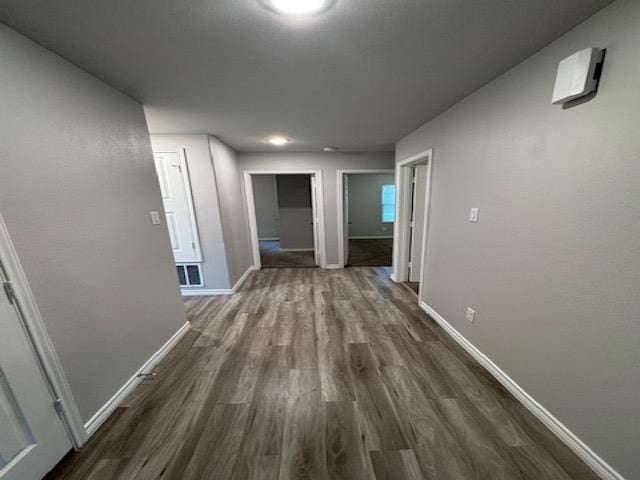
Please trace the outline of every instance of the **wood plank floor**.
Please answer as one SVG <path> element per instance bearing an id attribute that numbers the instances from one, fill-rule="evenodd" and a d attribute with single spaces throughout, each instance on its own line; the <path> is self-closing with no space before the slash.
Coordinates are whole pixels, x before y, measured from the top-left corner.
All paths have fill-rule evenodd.
<path id="1" fill-rule="evenodd" d="M 158 376 L 141 384 L 80 452 L 69 454 L 47 478 L 51 479 L 105 480 L 112 479 L 209 479 L 222 480 L 281 479 L 376 479 L 597 480 L 593 474 L 429 318 L 418 307 L 414 292 L 390 281 L 387 268 L 351 268 L 343 270 L 299 269 L 267 269 L 252 273 L 238 293 L 224 297 L 191 297 L 184 302 L 193 327 L 157 368 Z"/>
<path id="2" fill-rule="evenodd" d="M 315 259 L 313 251 L 303 251 L 293 252 L 280 250 L 280 241 L 260 240 L 259 243 L 262 267 L 265 268 L 289 268 L 302 267 L 309 268 L 316 267 Z"/>
<path id="3" fill-rule="evenodd" d="M 349 246 L 347 264 L 350 266 L 388 266 L 392 265 L 392 260 L 393 238 L 384 238 L 382 239 L 349 239 Z"/>

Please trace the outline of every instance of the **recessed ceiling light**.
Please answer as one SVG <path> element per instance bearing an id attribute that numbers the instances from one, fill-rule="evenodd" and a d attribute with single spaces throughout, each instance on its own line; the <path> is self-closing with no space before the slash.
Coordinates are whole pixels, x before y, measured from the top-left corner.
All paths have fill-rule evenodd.
<path id="1" fill-rule="evenodd" d="M 323 150 L 325 152 L 334 152 L 338 150 L 338 148 L 336 147 L 326 146 L 328 147 L 324 147 Z"/>
<path id="2" fill-rule="evenodd" d="M 329 0 L 267 0 L 274 9 L 281 13 L 291 15 L 310 15 L 321 11 L 327 4 Z"/>
<path id="3" fill-rule="evenodd" d="M 287 138 L 283 136 L 272 136 L 266 139 L 266 141 L 276 146 L 282 146 L 290 142 L 290 139 Z"/>

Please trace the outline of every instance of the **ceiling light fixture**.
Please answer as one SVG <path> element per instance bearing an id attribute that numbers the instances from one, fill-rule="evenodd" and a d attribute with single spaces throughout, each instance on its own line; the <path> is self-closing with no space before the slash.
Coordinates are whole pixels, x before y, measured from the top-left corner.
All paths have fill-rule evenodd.
<path id="1" fill-rule="evenodd" d="M 311 15 L 319 12 L 327 6 L 328 0 L 267 0 L 271 7 L 279 13 L 290 15 Z"/>
<path id="2" fill-rule="evenodd" d="M 266 141 L 275 146 L 281 146 L 285 145 L 290 142 L 290 139 L 283 136 L 272 136 L 268 138 L 267 137 Z"/>
<path id="3" fill-rule="evenodd" d="M 336 147 L 326 146 L 328 147 L 324 147 L 323 150 L 325 152 L 334 152 L 338 150 L 338 148 Z"/>

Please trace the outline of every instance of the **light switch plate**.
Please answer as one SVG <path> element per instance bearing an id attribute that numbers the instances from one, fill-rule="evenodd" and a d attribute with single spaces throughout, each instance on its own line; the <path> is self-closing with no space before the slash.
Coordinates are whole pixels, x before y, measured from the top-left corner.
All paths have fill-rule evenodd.
<path id="1" fill-rule="evenodd" d="M 155 211 L 150 211 L 149 214 L 151 219 L 151 223 L 154 225 L 160 225 L 161 223 L 161 217 L 159 212 Z"/>
<path id="2" fill-rule="evenodd" d="M 478 222 L 479 210 L 479 208 L 475 207 L 474 207 L 470 209 L 469 214 L 469 222 Z"/>
<path id="3" fill-rule="evenodd" d="M 467 307 L 466 310 L 465 317 L 469 322 L 474 323 L 475 321 L 475 317 L 476 311 L 473 309 L 469 307 Z"/>

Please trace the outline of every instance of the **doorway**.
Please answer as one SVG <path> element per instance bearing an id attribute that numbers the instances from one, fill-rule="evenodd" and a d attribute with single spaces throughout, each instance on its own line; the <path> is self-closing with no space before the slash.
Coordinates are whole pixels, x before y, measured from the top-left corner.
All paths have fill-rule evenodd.
<path id="1" fill-rule="evenodd" d="M 338 245 L 340 266 L 364 266 L 387 267 L 392 266 L 393 235 L 396 209 L 395 205 L 396 191 L 394 172 L 392 169 L 362 169 L 358 170 L 337 170 Z"/>
<path id="2" fill-rule="evenodd" d="M 255 268 L 305 268 L 322 266 L 324 257 L 324 240 L 322 216 L 322 190 L 321 173 L 316 171 L 247 171 L 245 175 L 245 189 L 253 250 Z"/>
<path id="3" fill-rule="evenodd" d="M 397 163 L 396 170 L 397 198 L 396 217 L 394 241 L 393 281 L 406 283 L 408 287 L 417 292 L 419 298 L 422 299 L 422 293 L 427 237 L 431 174 L 433 151 L 429 150 Z"/>

